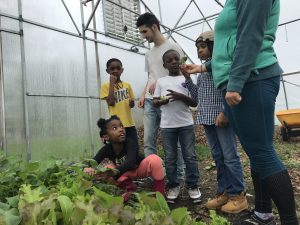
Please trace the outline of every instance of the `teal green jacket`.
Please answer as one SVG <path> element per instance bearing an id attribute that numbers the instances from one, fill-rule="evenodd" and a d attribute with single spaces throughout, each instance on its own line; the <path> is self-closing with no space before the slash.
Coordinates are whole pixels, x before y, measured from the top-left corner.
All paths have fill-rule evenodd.
<path id="1" fill-rule="evenodd" d="M 206 64 L 208 70 L 211 69 L 216 87 L 227 90 L 241 93 L 246 82 L 268 78 L 280 75 L 282 71 L 277 61 L 277 58 L 273 48 L 273 44 L 275 40 L 275 35 L 278 25 L 279 20 L 280 0 L 227 0 L 225 5 L 216 22 L 214 33 L 214 47 L 211 65 Z"/>

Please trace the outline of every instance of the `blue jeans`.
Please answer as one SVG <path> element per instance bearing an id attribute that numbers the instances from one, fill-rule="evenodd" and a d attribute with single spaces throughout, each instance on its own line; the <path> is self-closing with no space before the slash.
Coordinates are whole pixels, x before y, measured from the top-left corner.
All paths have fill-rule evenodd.
<path id="1" fill-rule="evenodd" d="M 276 98 L 279 91 L 280 83 L 280 77 L 279 76 L 271 78 L 246 83 L 241 94 L 242 100 L 237 106 L 230 107 L 225 103 L 225 109 L 230 123 L 233 127 L 240 141 L 242 146 L 250 160 L 251 169 L 262 179 L 282 171 L 286 169 L 285 168 L 275 151 L 273 144 L 274 126 L 274 115 Z"/>
<path id="2" fill-rule="evenodd" d="M 212 152 L 212 156 L 215 162 L 217 171 L 217 193 L 223 193 L 225 190 L 229 196 L 238 195 L 244 190 L 244 182 L 242 168 L 239 155 L 238 156 L 235 134 L 232 129 L 229 123 L 226 127 L 222 128 L 217 127 L 214 125 L 204 125 L 204 127 L 207 139 Z"/>
<path id="3" fill-rule="evenodd" d="M 160 108 L 156 107 L 153 106 L 153 102 L 152 99 L 145 99 L 144 108 L 144 117 L 143 121 L 144 125 L 144 152 L 145 156 L 148 156 L 152 154 L 157 154 L 157 145 L 156 147 L 158 133 L 159 125 L 160 127 L 161 112 Z M 179 149 L 178 153 L 179 152 L 177 160 L 177 165 L 178 169 L 177 173 L 178 179 L 183 179 L 185 173 L 184 168 L 184 164 L 181 151 Z M 180 146 L 177 147 L 180 149 Z"/>
<path id="4" fill-rule="evenodd" d="M 179 142 L 181 146 L 182 155 L 185 163 L 186 169 L 186 184 L 187 188 L 194 188 L 199 186 L 198 182 L 200 177 L 198 166 L 198 162 L 195 151 L 195 137 L 194 126 L 192 125 L 188 126 L 176 128 L 161 128 L 161 132 L 163 144 L 165 155 L 165 159 L 166 171 L 168 182 L 168 187 L 172 188 L 178 186 L 179 182 L 177 176 L 173 176 L 175 175 L 177 170 L 177 166 L 176 161 L 177 163 L 178 152 L 179 152 L 177 147 Z"/>

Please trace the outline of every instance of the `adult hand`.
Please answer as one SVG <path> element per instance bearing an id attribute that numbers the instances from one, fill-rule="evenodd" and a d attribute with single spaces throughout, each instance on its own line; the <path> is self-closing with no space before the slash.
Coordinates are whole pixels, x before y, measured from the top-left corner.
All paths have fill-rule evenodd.
<path id="1" fill-rule="evenodd" d="M 190 74 L 188 73 L 180 67 L 180 69 L 183 75 L 187 80 L 191 79 Z"/>
<path id="2" fill-rule="evenodd" d="M 145 97 L 143 96 L 141 96 L 138 102 L 138 107 L 140 108 L 144 108 Z"/>
<path id="3" fill-rule="evenodd" d="M 155 91 L 156 85 L 156 81 L 150 85 L 148 91 L 151 95 L 153 95 Z"/>
<path id="4" fill-rule="evenodd" d="M 117 77 L 112 75 L 110 75 L 110 82 L 111 84 L 115 84 L 117 80 Z"/>
<path id="5" fill-rule="evenodd" d="M 84 170 L 83 171 L 88 174 L 92 176 L 96 175 L 95 174 L 95 170 L 93 168 L 89 167 L 88 168 L 84 168 Z"/>
<path id="6" fill-rule="evenodd" d="M 228 122 L 228 120 L 224 113 L 225 112 L 220 112 L 216 118 L 215 123 L 216 127 L 223 128 L 227 126 Z"/>
<path id="7" fill-rule="evenodd" d="M 241 102 L 242 98 L 240 94 L 237 92 L 226 92 L 225 99 L 227 103 L 230 107 L 237 105 Z"/>
<path id="8" fill-rule="evenodd" d="M 182 73 L 193 74 L 200 72 L 200 73 L 204 71 L 202 71 L 202 67 L 201 65 L 193 64 L 183 64 L 179 66 L 181 67 L 180 68 L 182 72 Z"/>

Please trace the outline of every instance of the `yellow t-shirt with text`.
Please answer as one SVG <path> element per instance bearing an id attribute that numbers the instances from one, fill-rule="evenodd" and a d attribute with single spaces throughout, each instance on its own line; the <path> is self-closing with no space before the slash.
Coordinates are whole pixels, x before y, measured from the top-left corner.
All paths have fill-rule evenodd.
<path id="1" fill-rule="evenodd" d="M 125 127 L 130 127 L 135 126 L 133 118 L 132 119 L 131 109 L 129 105 L 129 99 L 134 99 L 134 95 L 131 87 L 129 83 L 123 81 L 120 83 L 118 83 L 120 87 L 118 88 L 114 87 L 115 106 L 110 106 L 108 105 L 109 114 L 112 115 L 117 115 L 120 119 L 124 126 Z M 104 83 L 101 85 L 100 94 L 100 99 L 106 99 L 108 95 L 109 91 L 109 81 L 108 83 Z"/>

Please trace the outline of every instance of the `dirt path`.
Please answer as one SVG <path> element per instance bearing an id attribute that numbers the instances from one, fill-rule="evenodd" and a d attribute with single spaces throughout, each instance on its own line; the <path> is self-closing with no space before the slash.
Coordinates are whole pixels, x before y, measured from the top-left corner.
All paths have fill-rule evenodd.
<path id="1" fill-rule="evenodd" d="M 187 207 L 190 211 L 192 215 L 202 221 L 208 222 L 210 219 L 208 210 L 205 209 L 204 205 L 208 199 L 214 196 L 216 184 L 216 168 L 211 166 L 213 162 L 208 151 L 207 155 L 200 155 L 200 164 L 199 164 L 201 176 L 200 187 L 202 194 L 202 202 L 198 204 L 193 204 L 189 199 L 185 190 L 183 190 L 178 201 L 174 204 L 170 205 L 170 208 Z M 295 193 L 297 211 L 299 217 L 300 215 L 300 138 L 291 139 L 290 142 L 282 142 L 279 133 L 279 128 L 276 128 L 275 137 L 275 145 L 278 153 L 288 167 Z M 254 208 L 254 201 L 253 190 L 250 173 L 249 161 L 246 155 L 239 145 L 239 150 L 242 162 L 247 191 L 247 197 L 249 204 L 249 210 L 236 215 L 225 214 L 221 212 L 217 212 L 226 218 L 234 224 L 238 225 L 248 214 Z M 197 145 L 206 146 L 207 148 L 207 142 L 202 128 L 198 126 L 196 129 L 196 135 Z M 140 140 L 143 140 L 143 131 L 141 128 L 139 131 Z M 279 223 L 277 211 L 274 206 L 274 213 L 277 220 Z M 157 141 L 161 147 L 160 140 Z M 140 146 L 144 146 L 142 142 Z"/>

